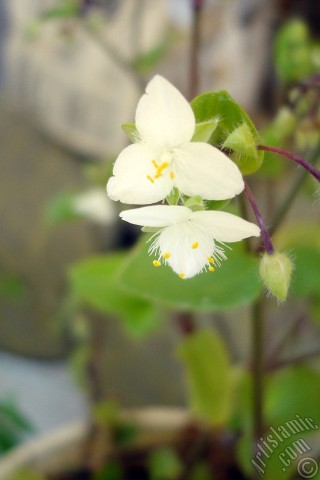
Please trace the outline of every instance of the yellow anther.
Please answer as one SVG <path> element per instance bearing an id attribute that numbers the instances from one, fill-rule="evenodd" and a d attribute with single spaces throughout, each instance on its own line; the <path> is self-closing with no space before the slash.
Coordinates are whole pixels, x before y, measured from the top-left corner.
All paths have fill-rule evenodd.
<path id="1" fill-rule="evenodd" d="M 153 261 L 153 266 L 156 267 L 157 267 L 161 266 L 161 262 L 160 262 L 156 260 Z"/>
<path id="2" fill-rule="evenodd" d="M 211 266 L 208 267 L 208 268 L 210 272 L 214 272 L 215 270 L 215 268 Z"/>
<path id="3" fill-rule="evenodd" d="M 208 259 L 209 263 L 214 264 L 215 262 L 214 258 L 212 257 L 208 257 Z"/>
<path id="4" fill-rule="evenodd" d="M 172 179 L 172 181 L 175 177 L 175 175 L 173 171 L 170 171 L 170 179 Z"/>
<path id="5" fill-rule="evenodd" d="M 152 160 L 152 163 L 157 170 L 159 167 L 158 162 L 157 164 L 156 160 Z"/>
<path id="6" fill-rule="evenodd" d="M 168 162 L 164 162 L 159 166 L 157 167 L 157 171 L 154 177 L 156 179 L 162 176 L 162 171 L 168 167 L 169 165 L 169 163 Z"/>
<path id="7" fill-rule="evenodd" d="M 185 277 L 185 273 L 181 273 L 178 275 L 180 278 L 184 278 Z"/>
<path id="8" fill-rule="evenodd" d="M 171 253 L 169 252 L 165 252 L 163 255 L 163 256 L 165 259 L 169 259 L 171 257 Z"/>
<path id="9" fill-rule="evenodd" d="M 154 179 L 149 175 L 147 175 L 146 178 L 152 183 L 154 183 Z"/>
<path id="10" fill-rule="evenodd" d="M 198 242 L 194 242 L 192 245 L 192 249 L 197 249 L 199 247 L 199 243 Z"/>

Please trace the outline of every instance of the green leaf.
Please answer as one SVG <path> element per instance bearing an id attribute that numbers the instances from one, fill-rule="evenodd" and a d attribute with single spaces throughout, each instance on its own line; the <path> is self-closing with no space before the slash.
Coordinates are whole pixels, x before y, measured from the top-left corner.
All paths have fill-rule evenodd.
<path id="1" fill-rule="evenodd" d="M 298 223 L 294 222 L 287 225 L 282 226 L 277 232 L 273 238 L 275 244 L 279 250 L 292 249 L 298 247 L 311 247 L 316 249 L 320 252 L 320 226 L 318 222 L 308 221 L 304 221 L 300 220 Z"/>
<path id="2" fill-rule="evenodd" d="M 225 250 L 229 260 L 222 263 L 221 267 L 216 269 L 213 273 L 209 272 L 200 274 L 190 279 L 182 280 L 166 265 L 155 269 L 148 253 L 149 244 L 145 243 L 145 236 L 132 252 L 127 262 L 123 265 L 123 269 L 120 274 L 119 280 L 126 289 L 133 294 L 175 309 L 199 310 L 204 311 L 215 311 L 234 307 L 246 304 L 258 297 L 262 287 L 258 280 L 257 261 L 234 246 L 232 250 Z"/>
<path id="3" fill-rule="evenodd" d="M 25 297 L 27 292 L 26 284 L 23 279 L 9 272 L 4 272 L 2 271 L 0 275 L 0 300 L 8 300 L 6 299 L 18 300 Z"/>
<path id="4" fill-rule="evenodd" d="M 265 411 L 270 427 L 266 434 L 271 433 L 279 445 L 267 463 L 267 474 L 265 478 L 269 480 L 276 478 L 288 478 L 290 472 L 302 457 L 300 448 L 312 452 L 315 440 L 312 435 L 319 431 L 320 421 L 319 399 L 320 395 L 320 374 L 316 369 L 306 365 L 300 365 L 281 370 L 270 377 L 266 394 Z M 293 462 L 285 450 L 289 446 L 291 451 L 299 453 Z M 282 462 L 280 455 L 282 452 Z"/>
<path id="5" fill-rule="evenodd" d="M 10 424 L 11 428 L 15 430 L 19 430 L 25 432 L 29 432 L 33 430 L 33 427 L 24 415 L 19 409 L 16 403 L 11 397 L 1 400 L 0 405 L 0 418 L 1 422 L 5 423 Z"/>
<path id="6" fill-rule="evenodd" d="M 320 250 L 310 247 L 296 247 L 293 252 L 294 261 L 295 267 L 292 278 L 292 284 L 291 295 L 298 297 L 304 297 L 310 295 L 319 295 L 320 291 Z"/>
<path id="7" fill-rule="evenodd" d="M 292 479 L 292 474 L 296 471 L 297 467 L 295 462 L 290 460 L 288 465 L 283 464 L 280 459 L 280 455 L 287 447 L 291 446 L 295 439 L 284 439 L 280 446 L 274 449 L 274 453 L 270 453 L 261 440 L 260 446 L 267 452 L 268 457 L 261 452 L 261 450 L 257 449 L 257 455 L 253 454 L 252 434 L 250 432 L 246 432 L 241 438 L 237 445 L 237 458 L 243 470 L 249 478 L 254 478 L 254 472 L 258 472 L 261 478 L 265 480 L 272 480 L 279 479 L 283 480 Z M 287 463 L 288 457 L 283 459 Z M 270 434 L 268 429 L 266 435 Z"/>
<path id="8" fill-rule="evenodd" d="M 74 295 L 91 307 L 103 313 L 114 314 L 119 314 L 124 326 L 129 333 L 137 337 L 142 337 L 155 329 L 160 323 L 160 318 L 157 311 L 152 303 L 137 297 L 134 293 L 129 293 L 122 288 L 115 280 L 122 265 L 123 261 L 128 254 L 124 252 L 110 254 L 101 256 L 92 257 L 73 265 L 69 272 L 69 278 Z"/>
<path id="9" fill-rule="evenodd" d="M 133 143 L 140 141 L 140 137 L 135 124 L 131 123 L 125 123 L 127 124 L 122 124 L 121 127 L 124 132 Z"/>
<path id="10" fill-rule="evenodd" d="M 10 398 L 5 398 L 0 401 L 0 453 L 5 452 L 11 449 L 21 442 L 26 433 L 32 432 L 33 428 L 30 423 L 18 407 L 13 399 L 9 397 Z"/>
<path id="11" fill-rule="evenodd" d="M 101 468 L 96 472 L 93 475 L 93 480 L 121 480 L 124 478 L 124 474 L 122 465 L 120 464 L 118 460 L 114 459 L 109 459 L 109 461 Z"/>
<path id="12" fill-rule="evenodd" d="M 266 414 L 270 424 L 283 424 L 287 421 L 296 419 L 296 415 L 302 418 L 311 418 L 315 425 L 320 426 L 320 411 L 319 407 L 320 391 L 320 374 L 316 369 L 306 365 L 300 365 L 281 370 L 272 376 L 269 380 L 266 402 Z M 312 428 L 306 429 L 309 433 Z"/>
<path id="13" fill-rule="evenodd" d="M 192 139 L 193 142 L 209 142 L 210 139 L 213 133 L 217 127 L 219 122 L 219 118 L 215 118 L 217 119 L 210 120 L 196 124 L 195 132 Z"/>
<path id="14" fill-rule="evenodd" d="M 232 424 L 233 428 L 244 433 L 237 447 L 237 456 L 244 470 L 249 474 L 253 472 L 255 468 L 267 480 L 292 478 L 292 472 L 297 470 L 297 464 L 286 453 L 286 448 L 290 447 L 294 449 L 304 448 L 304 444 L 294 443 L 302 440 L 311 446 L 316 440 L 313 434 L 319 430 L 311 426 L 320 426 L 320 414 L 318 406 L 318 401 L 320 393 L 320 375 L 318 371 L 306 365 L 284 369 L 266 377 L 265 388 L 265 422 L 266 426 L 263 438 L 259 443 L 266 455 L 258 448 L 254 449 L 261 452 L 260 457 L 264 464 L 259 461 L 259 455 L 253 456 L 253 446 L 252 417 L 250 413 L 252 409 L 253 390 L 252 377 L 246 371 L 242 371 L 238 385 L 236 401 L 236 422 Z M 313 418 L 313 425 L 303 423 L 305 418 Z M 301 459 L 302 455 L 300 450 L 297 461 Z"/>
<path id="15" fill-rule="evenodd" d="M 163 447 L 153 450 L 151 453 L 148 460 L 148 467 L 150 478 L 152 480 L 174 480 L 178 478 L 182 472 L 183 466 L 180 460 L 175 452 L 173 448 L 167 447 Z"/>
<path id="16" fill-rule="evenodd" d="M 224 344 L 220 336 L 215 331 L 209 330 L 201 330 L 187 337 L 180 345 L 178 349 L 178 354 L 185 367 L 188 384 L 191 407 L 195 414 L 204 419 L 213 425 L 224 425 L 229 416 L 231 404 L 232 380 L 230 360 Z"/>
<path id="17" fill-rule="evenodd" d="M 250 130 L 256 145 L 261 142 L 259 134 L 252 121 L 245 111 L 238 105 L 226 91 L 220 91 L 205 93 L 197 97 L 190 103 L 195 115 L 197 123 L 218 119 L 219 122 L 210 139 L 210 143 L 217 146 L 221 146 L 233 131 L 243 124 L 247 124 Z M 244 158 L 239 153 L 233 157 L 234 161 L 238 164 L 240 169 L 243 174 L 249 174 L 258 170 L 262 163 L 263 159 L 263 152 L 260 150 L 255 158 Z"/>

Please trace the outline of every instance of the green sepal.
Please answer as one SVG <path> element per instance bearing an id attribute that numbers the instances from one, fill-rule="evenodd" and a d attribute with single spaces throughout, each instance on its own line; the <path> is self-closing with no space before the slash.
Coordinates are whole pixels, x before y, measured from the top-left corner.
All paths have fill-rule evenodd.
<path id="1" fill-rule="evenodd" d="M 141 229 L 142 232 L 147 233 L 155 233 L 159 231 L 159 227 L 153 227 L 143 226 Z"/>
<path id="2" fill-rule="evenodd" d="M 131 123 L 125 123 L 127 124 L 122 124 L 121 127 L 124 132 L 133 143 L 136 143 L 140 141 L 140 137 L 135 124 Z"/>
<path id="3" fill-rule="evenodd" d="M 193 211 L 197 211 L 206 209 L 203 207 L 205 206 L 203 198 L 199 196 L 193 196 L 195 197 L 190 197 L 183 205 L 189 208 Z"/>
<path id="4" fill-rule="evenodd" d="M 225 199 L 227 200 L 206 200 L 205 203 L 206 210 L 220 210 L 225 207 L 230 203 L 230 199 Z"/>
<path id="5" fill-rule="evenodd" d="M 170 205 L 177 205 L 179 201 L 180 197 L 180 193 L 178 189 L 179 188 L 174 187 L 173 188 L 170 193 L 166 198 L 167 203 Z"/>
<path id="6" fill-rule="evenodd" d="M 247 174 L 252 172 L 252 168 L 256 169 L 257 164 L 261 164 L 262 160 L 259 156 L 259 152 L 252 132 L 247 123 L 243 123 L 229 134 L 223 144 L 223 148 L 231 149 L 233 152 L 232 157 L 235 161 L 243 174 Z"/>
<path id="7" fill-rule="evenodd" d="M 204 121 L 206 122 L 201 122 L 196 124 L 195 131 L 191 141 L 194 142 L 209 142 L 210 139 L 213 133 L 217 127 L 219 122 L 219 118 L 217 117 L 212 120 Z"/>

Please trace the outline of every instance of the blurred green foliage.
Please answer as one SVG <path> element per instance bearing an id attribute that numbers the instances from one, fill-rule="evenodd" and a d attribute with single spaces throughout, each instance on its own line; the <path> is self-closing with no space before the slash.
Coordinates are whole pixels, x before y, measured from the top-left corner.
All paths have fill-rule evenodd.
<path id="1" fill-rule="evenodd" d="M 20 443 L 25 438 L 27 434 L 32 432 L 33 428 L 31 424 L 12 397 L 9 397 L 0 399 L 0 455 L 10 450 Z"/>
<path id="2" fill-rule="evenodd" d="M 295 82 L 308 77 L 318 72 L 320 67 L 320 43 L 312 39 L 307 25 L 301 18 L 294 18 L 283 25 L 278 32 L 274 44 L 274 63 L 276 71 L 281 81 L 285 83 Z"/>

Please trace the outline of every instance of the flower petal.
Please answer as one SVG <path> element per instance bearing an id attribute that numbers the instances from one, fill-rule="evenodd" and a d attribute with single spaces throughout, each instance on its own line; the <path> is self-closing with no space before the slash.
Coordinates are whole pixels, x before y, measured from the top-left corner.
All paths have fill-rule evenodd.
<path id="1" fill-rule="evenodd" d="M 163 229 L 151 246 L 149 250 L 150 253 L 157 253 L 159 257 L 163 259 L 181 278 L 190 278 L 201 272 L 206 266 L 210 265 L 208 260 L 214 251 L 215 246 L 213 238 L 196 225 L 187 220 L 179 225 L 175 224 Z"/>
<path id="2" fill-rule="evenodd" d="M 113 170 L 114 176 L 110 178 L 107 187 L 108 196 L 115 201 L 119 200 L 124 203 L 133 204 L 142 204 L 155 203 L 166 197 L 170 192 L 173 185 L 172 181 L 168 175 L 162 175 L 154 181 L 154 176 L 155 168 L 152 162 L 157 158 L 158 152 L 144 144 L 138 143 L 129 146 L 122 151 L 116 161 Z"/>
<path id="3" fill-rule="evenodd" d="M 258 226 L 239 217 L 231 214 L 220 211 L 199 211 L 197 212 L 193 212 L 191 216 L 190 221 L 201 227 L 217 241 L 226 242 L 236 242 L 251 236 L 260 236 L 260 230 Z"/>
<path id="4" fill-rule="evenodd" d="M 179 190 L 183 193 L 189 196 L 200 195 L 202 198 L 210 200 L 220 200 L 232 198 L 243 190 L 244 186 L 243 178 L 237 166 L 224 154 L 216 148 L 206 143 L 193 142 L 185 144 L 174 151 L 174 170 L 176 178 L 175 183 Z"/>
<path id="5" fill-rule="evenodd" d="M 124 211 L 120 213 L 120 217 L 127 222 L 137 225 L 151 227 L 165 227 L 171 225 L 176 224 L 180 227 L 179 223 L 186 221 L 192 214 L 191 210 L 186 207 L 182 206 L 157 205 L 155 206 L 150 206 L 134 209 Z"/>
<path id="6" fill-rule="evenodd" d="M 149 143 L 167 148 L 174 147 L 191 140 L 195 129 L 195 120 L 193 112 L 188 102 L 174 86 L 161 76 L 157 75 L 149 83 L 146 88 L 146 92 L 139 101 L 136 112 L 136 127 L 142 140 Z"/>

